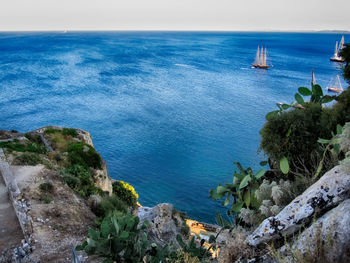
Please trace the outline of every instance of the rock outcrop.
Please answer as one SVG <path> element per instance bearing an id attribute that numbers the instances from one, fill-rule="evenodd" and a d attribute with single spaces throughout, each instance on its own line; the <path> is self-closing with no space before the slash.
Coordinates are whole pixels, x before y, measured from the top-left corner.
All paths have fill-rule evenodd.
<path id="1" fill-rule="evenodd" d="M 289 236 L 297 232 L 300 228 L 308 225 L 313 220 L 314 216 L 322 215 L 346 199 L 350 198 L 350 174 L 346 173 L 337 166 L 328 172 L 314 184 L 307 189 L 304 193 L 296 198 L 277 215 L 266 219 L 259 226 L 252 234 L 247 237 L 247 243 L 252 246 L 256 246 L 285 236 Z"/>
<path id="2" fill-rule="evenodd" d="M 94 182 L 96 185 L 98 187 L 104 191 L 109 193 L 109 195 L 112 195 L 113 192 L 112 179 L 109 177 L 108 172 L 106 165 L 106 163 L 103 163 L 102 169 L 98 170 L 94 170 Z"/>
<path id="3" fill-rule="evenodd" d="M 294 243 L 292 247 L 292 251 L 296 251 L 304 257 L 312 257 L 317 254 L 318 255 L 324 257 L 326 262 L 347 262 L 350 257 L 350 199 L 347 199 L 335 208 L 331 210 L 321 217 L 307 229 L 303 231 Z"/>
<path id="4" fill-rule="evenodd" d="M 140 225 L 146 220 L 149 222 L 149 226 L 147 230 L 147 234 L 150 241 L 162 246 L 173 243 L 171 244 L 177 245 L 176 236 L 181 233 L 181 229 L 185 224 L 184 220 L 181 217 L 174 209 L 172 204 L 162 203 L 152 208 L 146 207 L 140 207 L 138 210 L 138 216 L 140 219 Z"/>

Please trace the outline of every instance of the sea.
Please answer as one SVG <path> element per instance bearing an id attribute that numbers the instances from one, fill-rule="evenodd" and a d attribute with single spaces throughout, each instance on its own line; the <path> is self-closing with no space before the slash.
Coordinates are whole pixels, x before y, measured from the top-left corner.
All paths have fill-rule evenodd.
<path id="1" fill-rule="evenodd" d="M 266 113 L 276 109 L 276 102 L 291 103 L 299 86 L 310 86 L 312 68 L 315 72 L 317 82 L 325 89 L 331 79 L 341 74 L 341 66 L 329 60 L 334 52 L 335 42 L 340 40 L 342 34 L 328 33 L 239 32 L 0 32 L 0 129 L 27 131 L 48 125 L 80 128 L 90 132 L 95 147 L 107 163 L 109 174 L 113 179 L 123 180 L 133 185 L 140 196 L 139 201 L 143 206 L 153 206 L 162 202 L 172 203 L 176 209 L 183 211 L 192 219 L 213 223 L 217 211 L 225 212 L 221 204 L 209 198 L 209 191 L 221 183 L 232 182 L 232 175 L 235 169 L 233 162 L 238 160 L 244 166 L 258 170 L 260 161 L 266 159 L 263 152 L 259 150 L 260 136 L 259 132 L 264 124 Z M 271 66 L 269 70 L 251 69 L 258 45 L 267 48 L 268 62 Z M 350 40 L 348 33 L 344 40 Z"/>

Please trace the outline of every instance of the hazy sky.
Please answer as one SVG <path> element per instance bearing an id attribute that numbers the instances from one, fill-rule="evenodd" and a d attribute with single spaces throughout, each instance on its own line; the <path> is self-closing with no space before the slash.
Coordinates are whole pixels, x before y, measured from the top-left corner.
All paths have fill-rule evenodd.
<path id="1" fill-rule="evenodd" d="M 297 30 L 322 30 L 326 29 L 337 30 L 350 30 L 350 0 L 225 0 L 85 0 L 0 0 L 0 31 L 7 30 L 139 30 Z"/>

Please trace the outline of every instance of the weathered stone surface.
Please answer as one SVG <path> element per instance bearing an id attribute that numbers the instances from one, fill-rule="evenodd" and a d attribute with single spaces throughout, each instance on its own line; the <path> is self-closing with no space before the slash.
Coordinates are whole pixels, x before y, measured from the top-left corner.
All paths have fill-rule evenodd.
<path id="1" fill-rule="evenodd" d="M 276 216 L 265 219 L 253 233 L 247 237 L 247 243 L 252 246 L 256 246 L 269 241 L 293 234 L 303 226 L 311 222 L 316 211 L 322 214 L 346 199 L 350 198 L 350 174 L 343 172 L 338 165 L 328 172 L 314 184 L 307 189 L 304 193 L 296 198 L 277 215 Z"/>
<path id="2" fill-rule="evenodd" d="M 98 170 L 94 170 L 94 182 L 98 188 L 102 189 L 104 192 L 108 192 L 110 196 L 111 194 L 112 196 L 113 190 L 112 181 L 108 174 L 108 171 L 105 163 L 103 163 L 103 165 L 102 169 Z"/>
<path id="3" fill-rule="evenodd" d="M 20 193 L 21 193 L 19 189 L 16 181 L 13 175 L 9 165 L 7 162 L 0 162 L 0 173 L 1 173 L 9 192 L 11 198 L 14 198 L 20 195 Z"/>
<path id="4" fill-rule="evenodd" d="M 102 197 L 98 195 L 91 195 L 88 200 L 88 204 L 91 209 L 93 210 L 101 203 L 102 199 Z"/>
<path id="5" fill-rule="evenodd" d="M 292 246 L 292 251 L 297 251 L 302 255 L 307 257 L 322 256 L 326 260 L 323 262 L 350 262 L 350 199 L 348 199 L 331 210 L 321 217 L 301 234 Z"/>
<path id="6" fill-rule="evenodd" d="M 176 238 L 177 234 L 181 234 L 181 229 L 183 225 L 183 221 L 180 216 L 176 213 L 174 213 L 173 205 L 165 203 L 162 203 L 152 208 L 146 207 L 140 207 L 138 210 L 138 216 L 140 219 L 140 226 L 146 219 L 150 224 L 147 232 L 150 241 L 158 244 L 163 246 L 170 243 L 177 244 Z"/>

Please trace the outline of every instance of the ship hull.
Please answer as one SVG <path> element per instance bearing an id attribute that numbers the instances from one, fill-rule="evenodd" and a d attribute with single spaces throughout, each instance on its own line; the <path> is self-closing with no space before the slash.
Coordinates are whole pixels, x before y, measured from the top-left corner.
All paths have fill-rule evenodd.
<path id="1" fill-rule="evenodd" d="M 332 88 L 328 87 L 327 90 L 333 92 L 338 93 L 342 92 L 342 89 L 334 88 Z"/>
<path id="2" fill-rule="evenodd" d="M 269 68 L 269 66 L 256 64 L 252 64 L 253 69 L 254 68 L 267 69 Z"/>
<path id="3" fill-rule="evenodd" d="M 331 57 L 330 60 L 330 61 L 337 62 L 342 62 L 346 61 L 342 58 Z"/>

